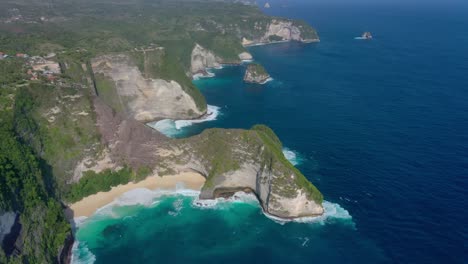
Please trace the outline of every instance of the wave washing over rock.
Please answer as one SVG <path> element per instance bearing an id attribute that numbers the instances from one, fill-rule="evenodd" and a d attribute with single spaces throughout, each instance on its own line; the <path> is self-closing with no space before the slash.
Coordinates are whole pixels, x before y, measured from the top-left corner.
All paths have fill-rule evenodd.
<path id="1" fill-rule="evenodd" d="M 283 150 L 282 151 L 287 160 L 289 161 L 295 166 L 301 165 L 304 161 L 305 160 L 301 154 L 296 151 L 287 148 L 283 148 Z"/>
<path id="2" fill-rule="evenodd" d="M 84 242 L 75 241 L 72 250 L 71 264 L 91 264 L 95 262 L 96 260 L 96 256 L 92 253 Z"/>
<path id="3" fill-rule="evenodd" d="M 183 134 L 183 128 L 195 124 L 212 121 L 217 120 L 217 117 L 221 114 L 220 107 L 208 105 L 207 114 L 199 119 L 187 120 L 179 120 L 165 119 L 155 122 L 148 123 L 148 127 L 149 126 L 157 130 L 165 135 L 169 137 L 175 137 L 179 136 Z"/>

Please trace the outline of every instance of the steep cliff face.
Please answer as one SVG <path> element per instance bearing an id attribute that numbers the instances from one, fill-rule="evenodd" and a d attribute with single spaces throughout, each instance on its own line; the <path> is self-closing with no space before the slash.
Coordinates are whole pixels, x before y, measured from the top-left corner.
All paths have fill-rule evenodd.
<path id="1" fill-rule="evenodd" d="M 264 68 L 264 67 L 259 64 L 249 64 L 247 68 L 244 77 L 244 81 L 250 83 L 256 83 L 263 84 L 269 80 L 270 79 L 270 75 L 268 74 Z"/>
<path id="2" fill-rule="evenodd" d="M 200 196 L 201 200 L 229 196 L 238 191 L 244 191 L 253 192 L 257 197 L 266 213 L 283 218 L 292 218 L 321 215 L 323 211 L 321 193 L 296 169 L 286 160 L 281 150 L 281 143 L 272 130 L 264 126 L 256 126 L 250 130 L 211 129 L 191 138 L 171 142 L 171 145 L 161 146 L 159 153 L 165 153 L 158 158 L 161 168 L 169 168 L 176 172 L 191 170 L 197 171 L 204 175 L 207 179 Z"/>
<path id="3" fill-rule="evenodd" d="M 222 59 L 214 54 L 212 51 L 206 49 L 200 45 L 196 44 L 192 51 L 191 56 L 191 65 L 190 70 L 192 74 L 201 74 L 205 75 L 207 74 L 206 69 L 209 68 L 219 68 L 221 65 Z"/>
<path id="4" fill-rule="evenodd" d="M 283 41 L 297 41 L 306 43 L 313 42 L 318 42 L 319 40 L 318 36 L 315 30 L 306 24 L 298 21 L 276 19 L 272 19 L 271 21 L 266 24 L 261 24 L 259 23 L 255 25 L 256 32 L 258 32 L 256 36 L 245 37 L 242 38 L 242 45 L 247 46 L 261 44 L 265 44 Z"/>
<path id="5" fill-rule="evenodd" d="M 184 119 L 196 118 L 204 114 L 204 111 L 200 111 L 192 97 L 184 91 L 179 83 L 173 80 L 169 81 L 161 79 L 144 78 L 140 70 L 129 56 L 125 54 L 115 54 L 113 55 L 103 55 L 92 60 L 92 68 L 96 81 L 98 95 L 115 110 L 123 113 L 127 116 L 134 119 L 145 122 L 161 118 Z"/>
<path id="6" fill-rule="evenodd" d="M 201 134 L 189 138 L 179 139 L 171 139 L 135 120 L 128 120 L 118 113 L 113 112 L 99 97 L 95 101 L 98 124 L 104 143 L 109 146 L 111 158 L 122 165 L 127 164 L 133 167 L 145 166 L 151 169 L 154 175 L 171 175 L 186 171 L 196 171 L 205 176 L 207 180 L 200 195 L 200 199 L 210 199 L 229 196 L 238 191 L 254 192 L 266 213 L 283 218 L 291 218 L 322 215 L 322 194 L 284 157 L 281 143 L 272 130 L 265 126 L 256 126 L 249 130 L 235 129 L 208 129 Z"/>

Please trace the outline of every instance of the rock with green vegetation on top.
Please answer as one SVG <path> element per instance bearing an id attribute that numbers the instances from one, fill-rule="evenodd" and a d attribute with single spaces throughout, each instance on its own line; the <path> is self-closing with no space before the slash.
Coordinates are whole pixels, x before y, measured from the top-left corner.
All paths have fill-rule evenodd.
<path id="1" fill-rule="evenodd" d="M 249 64 L 247 68 L 244 77 L 244 81 L 250 83 L 254 83 L 263 84 L 267 82 L 270 78 L 270 76 L 262 65 L 258 64 Z"/>
<path id="2" fill-rule="evenodd" d="M 159 152 L 164 153 L 165 157 L 158 157 L 160 169 L 171 168 L 173 173 L 190 170 L 199 172 L 207 178 L 206 182 L 200 195 L 200 199 L 212 199 L 220 197 L 228 197 L 239 191 L 250 192 L 255 194 L 265 212 L 274 216 L 287 219 L 301 217 L 317 216 L 324 213 L 322 205 L 323 197 L 319 190 L 306 179 L 304 175 L 291 164 L 283 155 L 281 142 L 271 129 L 263 125 L 256 125 L 251 130 L 231 129 L 213 129 L 205 130 L 202 134 L 185 139 L 176 140 L 160 148 Z"/>

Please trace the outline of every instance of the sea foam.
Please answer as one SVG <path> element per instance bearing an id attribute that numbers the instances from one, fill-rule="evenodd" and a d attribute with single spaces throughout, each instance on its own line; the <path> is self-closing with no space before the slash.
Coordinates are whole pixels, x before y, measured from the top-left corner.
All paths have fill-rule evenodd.
<path id="1" fill-rule="evenodd" d="M 315 223 L 322 224 L 331 223 L 335 221 L 344 221 L 353 225 L 354 226 L 352 221 L 352 217 L 347 210 L 340 206 L 339 204 L 326 201 L 323 201 L 324 214 L 320 216 L 312 217 L 302 217 L 291 219 L 285 219 L 274 216 L 264 212 L 267 217 L 280 224 L 284 224 L 289 222 L 306 223 Z"/>
<path id="2" fill-rule="evenodd" d="M 183 128 L 190 126 L 194 124 L 212 121 L 216 120 L 220 114 L 220 107 L 208 105 L 207 110 L 207 114 L 202 117 L 198 119 L 188 120 L 180 120 L 164 119 L 156 122 L 148 123 L 148 127 L 149 126 L 157 130 L 165 135 L 169 137 L 176 137 L 183 133 Z"/>
<path id="3" fill-rule="evenodd" d="M 287 148 L 283 148 L 283 150 L 282 151 L 286 159 L 291 162 L 294 166 L 300 165 L 303 163 L 304 159 L 301 154 L 296 151 Z"/>
<path id="4" fill-rule="evenodd" d="M 269 214 L 265 212 L 263 212 L 265 216 L 276 222 L 280 224 L 284 224 L 289 222 L 306 223 L 314 223 L 323 224 L 330 223 L 334 221 L 345 221 L 352 224 L 352 217 L 347 210 L 340 206 L 339 204 L 326 201 L 322 203 L 324 210 L 324 214 L 320 216 L 312 217 L 303 217 L 292 219 L 286 219 L 277 217 Z M 228 198 L 219 198 L 207 200 L 202 200 L 195 198 L 192 203 L 193 206 L 198 208 L 205 209 L 225 209 L 234 203 L 245 203 L 261 207 L 256 196 L 250 193 L 240 191 L 235 193 L 232 197 Z"/>
<path id="5" fill-rule="evenodd" d="M 81 242 L 81 243 L 77 240 L 76 240 L 73 245 L 72 249 L 71 264 L 91 264 L 95 262 L 96 258 L 94 254 L 90 251 L 86 244 L 86 243 Z"/>

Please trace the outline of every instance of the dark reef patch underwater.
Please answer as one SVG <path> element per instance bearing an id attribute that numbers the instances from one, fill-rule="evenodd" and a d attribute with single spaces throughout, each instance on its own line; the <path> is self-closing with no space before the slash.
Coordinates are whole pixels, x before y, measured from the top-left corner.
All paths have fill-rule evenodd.
<path id="1" fill-rule="evenodd" d="M 468 134 L 468 44 L 466 7 L 408 6 L 389 5 L 341 6 L 330 4 L 293 3 L 284 8 L 272 5 L 270 14 L 305 19 L 319 30 L 322 42 L 308 45 L 289 43 L 249 48 L 256 60 L 264 65 L 274 80 L 264 85 L 245 84 L 242 80 L 245 65 L 215 70 L 216 78 L 195 80 L 211 105 L 218 106 L 219 115 L 211 121 L 183 125 L 177 136 L 193 135 L 209 127 L 248 128 L 257 123 L 264 123 L 273 128 L 288 149 L 296 151 L 299 169 L 324 193 L 328 215 L 309 223 L 279 223 L 264 216 L 256 202 L 245 196 L 234 202 L 219 201 L 215 206 L 199 207 L 194 205 L 195 193 L 162 196 L 155 193 L 147 194 L 140 204 L 105 208 L 79 225 L 74 252 L 74 263 L 390 263 L 466 263 L 468 259 L 466 247 L 467 240 Z M 370 41 L 358 41 L 353 38 L 366 30 L 372 31 L 375 38 Z"/>

